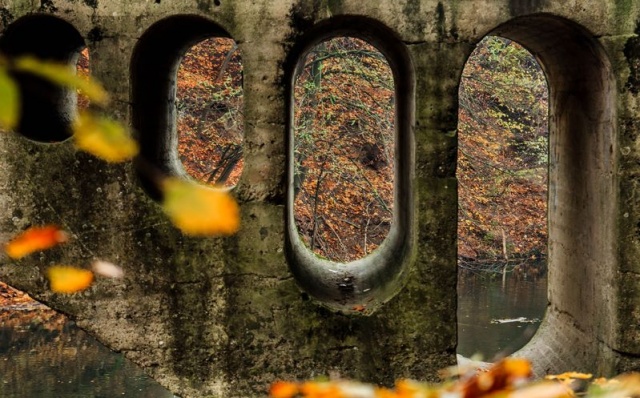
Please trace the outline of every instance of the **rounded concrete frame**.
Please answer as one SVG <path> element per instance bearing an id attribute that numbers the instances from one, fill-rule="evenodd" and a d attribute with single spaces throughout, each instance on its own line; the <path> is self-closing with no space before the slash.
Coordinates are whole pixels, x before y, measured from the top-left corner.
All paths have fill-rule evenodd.
<path id="1" fill-rule="evenodd" d="M 413 191 L 414 139 L 413 135 L 415 83 L 414 70 L 411 58 L 405 45 L 391 30 L 380 23 L 369 18 L 352 16 L 341 16 L 326 20 L 313 27 L 296 44 L 290 54 L 286 75 L 288 122 L 288 180 L 286 222 L 286 251 L 291 271 L 299 285 L 309 294 L 321 303 L 339 311 L 355 313 L 361 304 L 366 304 L 368 314 L 391 298 L 402 286 L 403 277 L 408 273 L 415 237 L 412 227 L 414 214 Z M 337 36 L 350 36 L 364 40 L 373 45 L 386 57 L 394 77 L 396 104 L 395 112 L 396 124 L 395 139 L 394 214 L 390 232 L 380 247 L 364 258 L 345 264 L 319 258 L 306 247 L 299 237 L 294 218 L 293 199 L 293 87 L 299 63 L 314 46 L 321 42 Z"/>
<path id="2" fill-rule="evenodd" d="M 613 361 L 597 360 L 611 356 L 615 338 L 614 322 L 606 323 L 606 317 L 616 313 L 617 303 L 613 281 L 617 270 L 616 243 L 617 174 L 615 168 L 617 154 L 616 107 L 616 82 L 609 59 L 604 49 L 591 33 L 573 21 L 547 14 L 538 14 L 512 19 L 488 33 L 516 41 L 530 51 L 537 59 L 545 72 L 549 89 L 549 125 L 548 262 L 549 269 L 548 286 L 549 305 L 541 325 L 531 341 L 513 355 L 528 358 L 533 362 L 535 372 L 539 377 L 550 369 L 577 369 L 608 375 Z M 601 364 L 601 368 L 584 369 L 584 363 Z"/>
<path id="3" fill-rule="evenodd" d="M 142 187 L 154 200 L 162 197 L 159 185 L 162 176 L 175 176 L 186 179 L 191 179 L 183 167 L 178 154 L 178 138 L 175 101 L 177 73 L 183 55 L 194 45 L 207 38 L 216 37 L 232 38 L 230 34 L 216 22 L 201 16 L 183 14 L 171 16 L 156 22 L 146 30 L 134 48 L 131 65 L 132 124 L 140 144 L 140 152 L 135 161 Z"/>
<path id="4" fill-rule="evenodd" d="M 40 142 L 60 142 L 72 137 L 71 124 L 76 115 L 77 94 L 75 90 L 64 88 L 29 73 L 14 72 L 11 74 L 18 83 L 21 100 L 21 116 L 16 131 L 27 138 Z M 31 14 L 22 17 L 11 23 L 0 39 L 0 52 L 11 57 L 32 56 L 42 60 L 76 65 L 81 51 L 86 47 L 85 41 L 75 27 L 64 19 L 46 14 Z"/>

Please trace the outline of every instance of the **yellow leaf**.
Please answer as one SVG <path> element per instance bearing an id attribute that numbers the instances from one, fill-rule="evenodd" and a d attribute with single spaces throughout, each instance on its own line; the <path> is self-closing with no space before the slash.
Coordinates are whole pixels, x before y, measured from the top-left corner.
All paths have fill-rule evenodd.
<path id="1" fill-rule="evenodd" d="M 163 183 L 164 198 L 163 203 L 163 208 L 174 224 L 185 233 L 191 235 L 231 235 L 239 229 L 239 206 L 227 191 L 215 188 L 207 187 L 176 178 L 167 178 Z"/>
<path id="2" fill-rule="evenodd" d="M 18 121 L 20 110 L 20 104 L 18 87 L 12 78 L 7 74 L 5 69 L 0 69 L 0 127 L 10 130 L 14 128 Z"/>
<path id="3" fill-rule="evenodd" d="M 47 249 L 67 241 L 68 238 L 65 232 L 53 225 L 40 227 L 32 227 L 17 236 L 5 245 L 5 251 L 10 258 L 17 259 L 21 258 L 31 253 Z"/>
<path id="4" fill-rule="evenodd" d="M 92 272 L 88 270 L 67 266 L 53 266 L 46 271 L 50 282 L 51 291 L 58 293 L 75 293 L 87 289 L 93 281 L 94 276 Z"/>
<path id="5" fill-rule="evenodd" d="M 14 65 L 15 69 L 24 72 L 28 72 L 48 80 L 62 86 L 80 90 L 93 102 L 100 105 L 105 105 L 108 101 L 108 95 L 101 85 L 90 79 L 77 75 L 75 68 L 67 64 L 61 64 L 48 61 L 42 61 L 30 56 L 26 56 L 17 59 Z"/>
<path id="6" fill-rule="evenodd" d="M 565 373 L 557 375 L 549 375 L 545 376 L 545 379 L 550 380 L 557 380 L 578 379 L 588 379 L 592 378 L 592 374 L 581 373 L 577 372 L 565 372 Z"/>
<path id="7" fill-rule="evenodd" d="M 76 120 L 74 124 L 74 135 L 75 143 L 77 147 L 109 162 L 121 162 L 129 159 L 135 156 L 138 152 L 138 147 L 137 142 L 130 137 L 124 126 L 117 122 L 108 118 L 100 116 L 95 116 L 88 112 L 81 112 Z"/>

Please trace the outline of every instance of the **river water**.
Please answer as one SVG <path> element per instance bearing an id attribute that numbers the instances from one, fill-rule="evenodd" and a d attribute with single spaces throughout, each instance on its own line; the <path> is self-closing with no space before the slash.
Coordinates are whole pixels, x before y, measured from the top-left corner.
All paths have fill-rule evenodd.
<path id="1" fill-rule="evenodd" d="M 139 368 L 119 354 L 112 352 L 77 327 L 64 316 L 36 303 L 0 309 L 0 396 L 9 398 L 40 397 L 78 398 L 123 396 L 141 398 L 168 398 L 174 396 L 150 378 Z M 468 357 L 479 353 L 485 361 L 513 352 L 525 344 L 538 327 L 547 304 L 545 277 L 530 280 L 508 277 L 503 285 L 501 278 L 490 278 L 485 275 L 466 275 L 459 277 L 458 292 L 458 330 L 459 338 L 458 353 Z"/>
<path id="2" fill-rule="evenodd" d="M 547 283 L 546 276 L 526 279 L 521 276 L 508 276 L 503 284 L 501 276 L 493 274 L 477 274 L 461 273 L 458 282 L 458 354 L 468 357 L 478 354 L 484 361 L 491 361 L 514 352 L 526 344 L 538 328 L 547 306 Z"/>
<path id="3" fill-rule="evenodd" d="M 64 316 L 36 303 L 0 309 L 0 398 L 47 398 L 51 397 L 68 398 L 109 398 L 118 396 L 141 398 L 168 398 L 174 395 L 144 374 L 142 370 L 119 354 L 112 352 L 76 326 Z"/>

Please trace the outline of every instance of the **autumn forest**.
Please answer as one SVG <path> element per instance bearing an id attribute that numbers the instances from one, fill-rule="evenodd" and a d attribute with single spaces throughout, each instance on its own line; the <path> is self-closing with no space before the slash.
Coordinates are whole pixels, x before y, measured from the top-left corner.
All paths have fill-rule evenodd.
<path id="1" fill-rule="evenodd" d="M 392 73 L 383 55 L 373 46 L 357 38 L 339 37 L 321 43 L 308 51 L 298 68 L 294 89 L 294 209 L 297 228 L 304 242 L 317 255 L 334 261 L 347 262 L 363 257 L 376 249 L 386 237 L 392 221 L 394 201 L 394 87 Z M 479 44 L 467 62 L 460 85 L 458 173 L 459 185 L 459 265 L 467 270 L 544 272 L 546 252 L 547 132 L 547 86 L 541 68 L 530 53 L 516 43 L 496 37 L 488 37 Z M 242 170 L 242 68 L 240 51 L 232 40 L 217 38 L 201 42 L 186 53 L 178 72 L 177 105 L 180 155 L 186 171 L 201 182 L 234 186 Z"/>

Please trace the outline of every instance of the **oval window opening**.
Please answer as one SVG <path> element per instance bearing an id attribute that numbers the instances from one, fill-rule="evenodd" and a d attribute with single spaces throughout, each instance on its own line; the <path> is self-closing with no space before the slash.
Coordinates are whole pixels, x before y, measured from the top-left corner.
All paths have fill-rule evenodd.
<path id="1" fill-rule="evenodd" d="M 476 354 L 489 361 L 511 354 L 526 344 L 537 330 L 547 305 L 547 237 L 548 147 L 548 86 L 543 72 L 533 55 L 517 43 L 503 38 L 488 36 L 480 42 L 469 58 L 463 72 L 459 90 L 458 163 L 457 171 L 459 212 L 458 217 L 458 354 L 469 357 Z"/>
<path id="2" fill-rule="evenodd" d="M 299 63 L 294 86 L 294 182 L 294 218 L 298 233 L 308 249 L 320 257 L 339 262 L 350 262 L 365 257 L 376 249 L 388 235 L 393 217 L 394 197 L 395 107 L 393 74 L 385 56 L 368 42 L 352 37 L 335 37 L 313 47 Z"/>
<path id="3" fill-rule="evenodd" d="M 240 52 L 235 40 L 217 37 L 205 40 L 191 47 L 182 58 L 177 77 L 176 107 L 178 136 L 178 153 L 185 171 L 195 179 L 203 183 L 230 186 L 236 185 L 241 174 L 244 161 L 242 148 L 243 136 L 243 99 L 242 66 Z"/>

